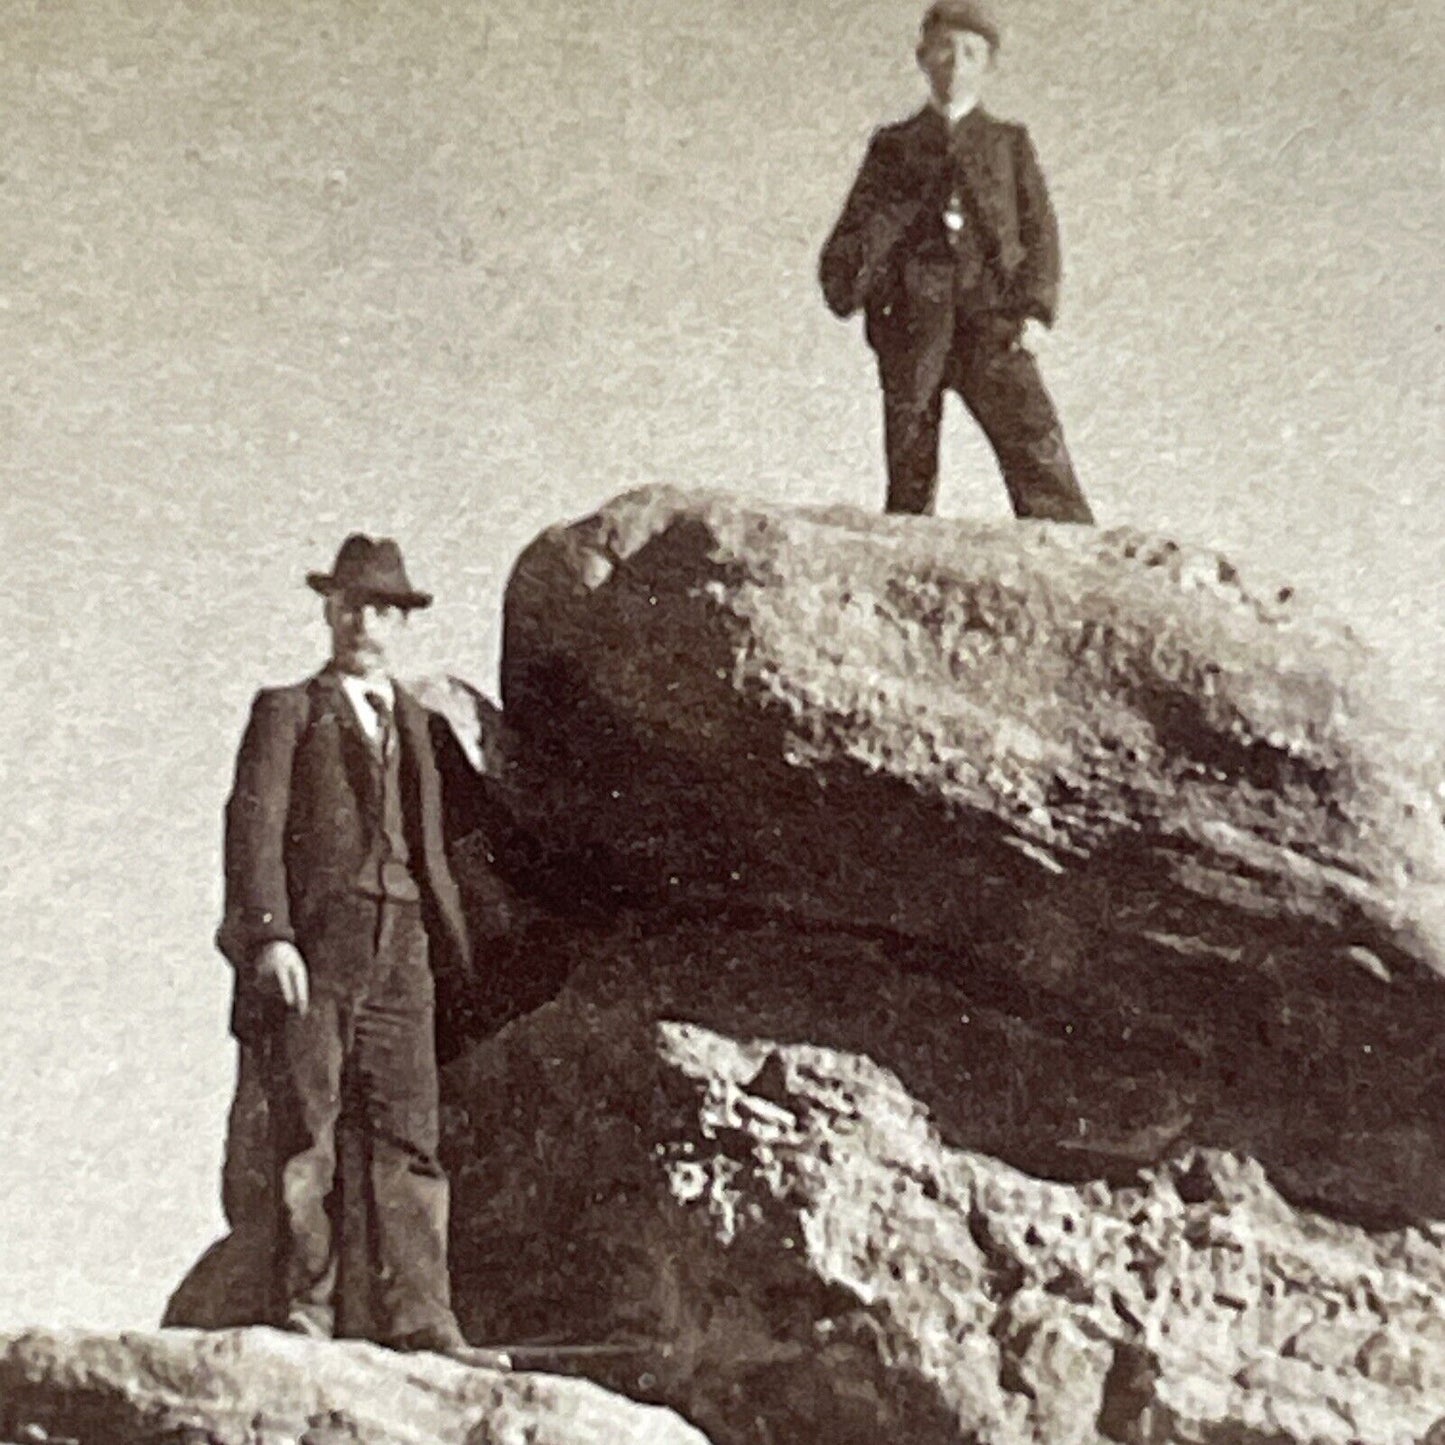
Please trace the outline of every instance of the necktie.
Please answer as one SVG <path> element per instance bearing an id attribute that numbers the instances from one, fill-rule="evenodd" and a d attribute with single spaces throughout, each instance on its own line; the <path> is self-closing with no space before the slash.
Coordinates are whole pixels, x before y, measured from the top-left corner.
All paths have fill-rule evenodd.
<path id="1" fill-rule="evenodd" d="M 377 722 L 377 739 L 378 749 L 384 761 L 390 756 L 395 734 L 391 705 L 381 692 L 368 689 L 364 695 L 373 708 Z"/>

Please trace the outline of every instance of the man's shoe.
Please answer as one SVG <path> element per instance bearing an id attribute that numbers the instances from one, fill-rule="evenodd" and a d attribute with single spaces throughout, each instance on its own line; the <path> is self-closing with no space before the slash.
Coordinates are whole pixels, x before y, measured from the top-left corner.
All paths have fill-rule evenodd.
<path id="1" fill-rule="evenodd" d="M 474 1367 L 503 1370 L 511 1369 L 511 1359 L 505 1351 L 471 1346 L 453 1321 L 426 1326 L 393 1339 L 389 1344 L 393 1350 L 406 1353 L 434 1353 Z"/>

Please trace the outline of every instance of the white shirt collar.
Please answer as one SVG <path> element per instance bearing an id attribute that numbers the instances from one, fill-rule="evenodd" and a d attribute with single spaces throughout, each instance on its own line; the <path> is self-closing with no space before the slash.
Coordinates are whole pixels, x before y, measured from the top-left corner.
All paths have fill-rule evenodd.
<path id="1" fill-rule="evenodd" d="M 378 694 L 388 707 L 394 710 L 395 702 L 395 690 L 391 677 L 362 678 L 351 674 L 341 673 L 338 678 L 360 724 L 369 737 L 374 739 L 378 736 L 379 724 L 375 709 L 367 694 Z"/>
<path id="2" fill-rule="evenodd" d="M 978 107 L 980 99 L 976 96 L 971 98 L 964 104 L 957 104 L 941 105 L 936 98 L 930 94 L 929 102 L 932 108 L 936 111 L 947 121 L 950 126 L 955 126 Z"/>

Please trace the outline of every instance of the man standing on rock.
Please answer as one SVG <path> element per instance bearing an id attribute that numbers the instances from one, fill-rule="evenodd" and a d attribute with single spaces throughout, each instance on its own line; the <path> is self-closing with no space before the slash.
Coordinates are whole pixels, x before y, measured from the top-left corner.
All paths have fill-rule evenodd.
<path id="1" fill-rule="evenodd" d="M 1058 229 L 1035 153 L 1024 127 L 994 119 L 978 102 L 1001 40 L 998 28 L 981 0 L 935 0 L 923 17 L 915 55 L 930 87 L 930 102 L 913 117 L 876 131 L 841 215 L 821 254 L 820 279 L 829 308 L 842 319 L 863 308 L 868 341 L 877 355 L 883 393 L 889 512 L 931 514 L 936 496 L 943 391 L 954 389 L 983 429 L 995 451 L 1016 516 L 1085 523 L 1094 521 L 1070 462 L 1058 417 L 1024 338 L 1026 322 L 1053 324 L 1060 276 Z"/>
<path id="2" fill-rule="evenodd" d="M 236 970 L 232 1031 L 257 1056 L 267 1100 L 279 1233 L 274 1290 L 277 1323 L 294 1332 L 328 1339 L 337 1329 L 341 1273 L 349 1317 L 367 1319 L 369 1336 L 395 1348 L 471 1356 L 451 1309 L 447 1261 L 448 1184 L 438 1162 L 439 1108 L 434 1031 L 435 969 L 462 978 L 472 967 L 459 894 L 443 849 L 438 775 L 424 710 L 388 673 L 388 654 L 411 610 L 428 606 L 432 597 L 411 587 L 397 543 L 354 534 L 342 545 L 331 573 L 309 573 L 308 584 L 323 596 L 332 658 L 312 679 L 258 693 L 239 752 L 225 829 L 226 903 L 218 944 Z M 338 1188 L 338 1136 L 356 1145 L 360 1200 Z M 352 1279 L 351 1262 L 365 1260 L 364 1279 Z M 364 1286 L 364 1309 L 349 1297 Z"/>

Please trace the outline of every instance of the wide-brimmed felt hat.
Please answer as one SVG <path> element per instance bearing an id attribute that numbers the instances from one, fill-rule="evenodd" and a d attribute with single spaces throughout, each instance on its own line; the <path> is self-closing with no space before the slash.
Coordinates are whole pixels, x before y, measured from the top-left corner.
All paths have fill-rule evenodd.
<path id="1" fill-rule="evenodd" d="M 997 51 L 1001 43 L 1001 33 L 996 19 L 985 0 L 934 0 L 924 14 L 920 27 L 922 34 L 936 28 L 965 30 L 982 36 L 989 44 L 992 51 Z"/>
<path id="2" fill-rule="evenodd" d="M 307 584 L 322 595 L 343 591 L 369 599 L 385 602 L 406 610 L 429 607 L 433 599 L 432 594 L 417 589 L 409 582 L 399 545 L 391 538 L 376 539 L 358 533 L 348 536 L 339 549 L 334 566 L 329 573 L 311 572 L 306 575 Z"/>

